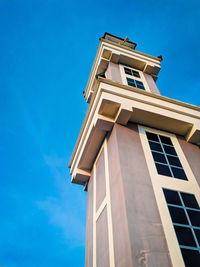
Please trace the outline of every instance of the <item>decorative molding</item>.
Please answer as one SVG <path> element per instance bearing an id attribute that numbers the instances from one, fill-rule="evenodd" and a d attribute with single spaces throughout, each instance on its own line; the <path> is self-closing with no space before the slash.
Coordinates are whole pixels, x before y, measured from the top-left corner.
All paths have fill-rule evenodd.
<path id="1" fill-rule="evenodd" d="M 75 147 L 69 166 L 71 168 L 72 182 L 82 184 L 88 180 L 91 169 L 97 154 L 106 136 L 107 132 L 111 131 L 114 124 L 119 123 L 125 125 L 130 121 L 131 122 L 141 124 L 174 133 L 184 136 L 188 142 L 196 143 L 200 143 L 200 108 L 195 106 L 171 99 L 129 86 L 123 85 L 100 77 L 98 87 L 95 91 Z M 78 169 L 89 174 L 84 176 L 76 170 Z"/>
<path id="2" fill-rule="evenodd" d="M 93 183 L 93 267 L 96 267 L 97 262 L 96 255 L 96 224 L 100 216 L 105 208 L 106 208 L 107 213 L 108 231 L 108 237 L 109 253 L 109 257 L 110 267 L 115 267 L 114 255 L 114 251 L 113 230 L 112 223 L 111 204 L 110 187 L 109 176 L 108 157 L 107 144 L 107 140 L 106 138 L 102 146 L 94 163 L 93 170 L 94 168 Z M 97 211 L 96 210 L 96 197 L 98 188 L 96 188 L 96 165 L 102 151 L 103 151 L 104 155 L 105 171 L 106 191 L 106 195 Z"/>
<path id="3" fill-rule="evenodd" d="M 96 165 L 94 165 L 93 170 L 94 170 L 93 179 L 93 267 L 96 267 Z"/>

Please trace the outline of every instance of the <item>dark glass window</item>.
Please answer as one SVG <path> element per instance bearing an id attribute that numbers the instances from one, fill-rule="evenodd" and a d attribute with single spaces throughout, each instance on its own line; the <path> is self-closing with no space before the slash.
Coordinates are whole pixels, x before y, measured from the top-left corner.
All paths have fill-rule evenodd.
<path id="1" fill-rule="evenodd" d="M 160 134 L 160 139 L 163 144 L 167 144 L 173 146 L 173 145 L 170 138 L 169 137 L 161 136 Z"/>
<path id="2" fill-rule="evenodd" d="M 173 171 L 173 176 L 176 178 L 180 179 L 187 180 L 186 174 L 185 173 L 183 169 L 181 168 L 179 168 L 171 167 L 172 173 Z"/>
<path id="3" fill-rule="evenodd" d="M 139 81 L 135 80 L 136 84 L 136 87 L 144 90 L 145 89 L 143 83 Z"/>
<path id="4" fill-rule="evenodd" d="M 136 87 L 136 85 L 135 80 L 128 78 L 127 77 L 127 81 L 128 85 L 135 87 Z"/>
<path id="5" fill-rule="evenodd" d="M 168 137 L 151 133 L 150 132 L 146 132 L 147 137 L 152 154 L 156 167 L 158 174 L 162 175 L 176 178 L 180 179 L 187 180 L 187 178 L 185 172 L 179 159 L 173 146 L 171 139 Z M 161 153 L 156 153 L 159 152 Z"/>
<path id="6" fill-rule="evenodd" d="M 149 143 L 151 150 L 156 151 L 163 152 L 163 150 L 160 144 L 153 142 L 149 141 Z"/>
<path id="7" fill-rule="evenodd" d="M 131 75 L 132 75 L 131 69 L 125 67 L 124 70 L 126 74 Z"/>
<path id="8" fill-rule="evenodd" d="M 165 156 L 161 153 L 153 152 L 152 153 L 153 157 L 155 162 L 167 163 Z"/>
<path id="9" fill-rule="evenodd" d="M 140 76 L 139 72 L 126 67 L 124 67 L 124 70 L 126 74 L 136 77 L 140 78 Z"/>
<path id="10" fill-rule="evenodd" d="M 139 81 L 129 78 L 127 78 L 127 81 L 128 85 L 141 89 L 145 90 L 143 83 Z"/>
<path id="11" fill-rule="evenodd" d="M 148 140 L 150 140 L 154 141 L 159 142 L 158 136 L 155 134 L 148 132 L 146 132 Z"/>
<path id="12" fill-rule="evenodd" d="M 181 202 L 178 192 L 171 190 L 163 189 L 166 200 L 168 204 L 180 205 L 180 206 L 182 205 Z"/>
<path id="13" fill-rule="evenodd" d="M 187 193 L 183 193 L 182 191 L 181 196 L 182 198 L 185 206 L 187 207 L 199 209 L 199 206 L 195 197 L 194 196 L 194 195 Z"/>
<path id="14" fill-rule="evenodd" d="M 200 253 L 198 251 L 194 250 L 185 249 L 181 249 L 181 250 L 185 264 L 186 267 L 199 267 L 200 265 Z"/>
<path id="15" fill-rule="evenodd" d="M 163 190 L 168 207 L 174 228 L 178 241 L 182 254 L 185 265 L 189 267 L 200 267 L 200 209 L 195 196 L 189 193 L 181 192 L 167 189 L 163 189 Z"/>
<path id="16" fill-rule="evenodd" d="M 167 157 L 169 164 L 179 167 L 183 167 L 182 166 L 179 159 L 178 158 L 178 157 L 171 156 L 167 155 Z"/>
<path id="17" fill-rule="evenodd" d="M 158 174 L 172 177 L 172 175 L 168 166 L 166 165 L 155 163 Z"/>
<path id="18" fill-rule="evenodd" d="M 180 245 L 189 246 L 195 247 L 196 246 L 195 242 L 194 237 L 190 228 L 188 228 L 180 226 L 174 226 L 177 238 Z"/>
<path id="19" fill-rule="evenodd" d="M 132 73 L 134 77 L 136 77 L 140 78 L 139 72 L 132 70 Z"/>
<path id="20" fill-rule="evenodd" d="M 188 225 L 189 223 L 186 216 L 184 209 L 176 207 L 169 206 L 169 210 L 173 223 L 177 223 L 184 224 Z"/>
<path id="21" fill-rule="evenodd" d="M 200 229 L 198 230 L 199 229 L 194 229 L 195 234 L 199 244 L 200 244 Z"/>
<path id="22" fill-rule="evenodd" d="M 199 227 L 200 227 L 200 209 L 199 211 L 189 210 L 188 209 L 188 214 L 192 225 Z"/>
<path id="23" fill-rule="evenodd" d="M 177 155 L 175 150 L 174 147 L 165 145 L 163 145 L 164 150 L 166 154 L 175 155 Z"/>

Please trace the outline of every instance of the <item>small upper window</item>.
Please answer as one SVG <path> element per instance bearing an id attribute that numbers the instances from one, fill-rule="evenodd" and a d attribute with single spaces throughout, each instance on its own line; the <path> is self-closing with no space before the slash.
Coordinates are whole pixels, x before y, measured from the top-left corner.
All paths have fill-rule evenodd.
<path id="1" fill-rule="evenodd" d="M 131 79 L 132 78 L 127 78 L 127 81 L 128 85 L 135 87 L 140 89 L 145 90 L 143 83 L 137 80 Z"/>
<path id="2" fill-rule="evenodd" d="M 139 72 L 130 68 L 126 67 L 124 67 L 124 72 L 126 75 L 126 81 L 128 85 L 144 90 L 145 90 L 145 88 L 143 82 L 141 81 L 141 77 Z M 134 78 L 134 79 L 132 78 L 133 76 Z M 129 77 L 132 76 L 131 78 Z"/>
<path id="3" fill-rule="evenodd" d="M 140 76 L 139 72 L 126 67 L 124 67 L 124 70 L 126 74 L 136 77 L 140 78 Z"/>

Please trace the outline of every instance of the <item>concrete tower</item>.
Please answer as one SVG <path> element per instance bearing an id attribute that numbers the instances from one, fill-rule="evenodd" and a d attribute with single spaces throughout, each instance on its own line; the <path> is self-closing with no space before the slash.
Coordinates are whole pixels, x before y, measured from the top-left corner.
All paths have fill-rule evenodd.
<path id="1" fill-rule="evenodd" d="M 84 96 L 89 105 L 87 113 L 69 165 L 71 169 L 72 182 L 84 186 L 88 196 L 87 209 L 86 244 L 86 254 L 85 263 L 86 267 L 132 267 L 136 266 L 167 267 L 171 266 L 178 267 L 188 266 L 193 267 L 200 267 L 200 157 L 200 108 L 196 106 L 165 97 L 161 95 L 155 83 L 160 69 L 160 64 L 162 57 L 154 57 L 135 50 L 137 44 L 112 35 L 105 33 L 100 42 Z"/>

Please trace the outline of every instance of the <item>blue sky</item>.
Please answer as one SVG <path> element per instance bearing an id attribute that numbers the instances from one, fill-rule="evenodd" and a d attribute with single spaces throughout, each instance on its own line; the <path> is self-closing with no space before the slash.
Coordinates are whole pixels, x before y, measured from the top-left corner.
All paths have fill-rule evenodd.
<path id="1" fill-rule="evenodd" d="M 86 221 L 86 195 L 81 186 L 71 185 L 69 171 L 67 167 L 83 120 L 87 109 L 87 105 L 83 97 L 82 92 L 85 88 L 99 43 L 99 38 L 106 32 L 123 37 L 128 36 L 130 40 L 138 44 L 137 50 L 156 56 L 161 54 L 163 58 L 162 67 L 157 84 L 163 95 L 196 105 L 200 105 L 199 93 L 200 89 L 199 67 L 200 53 L 200 1 L 151 1 L 96 1 L 26 0 L 8 1 L 0 0 L 0 88 L 1 92 L 0 103 L 1 171 L 0 202 L 0 265 L 10 267 L 41 267 L 84 266 L 85 227 Z"/>

